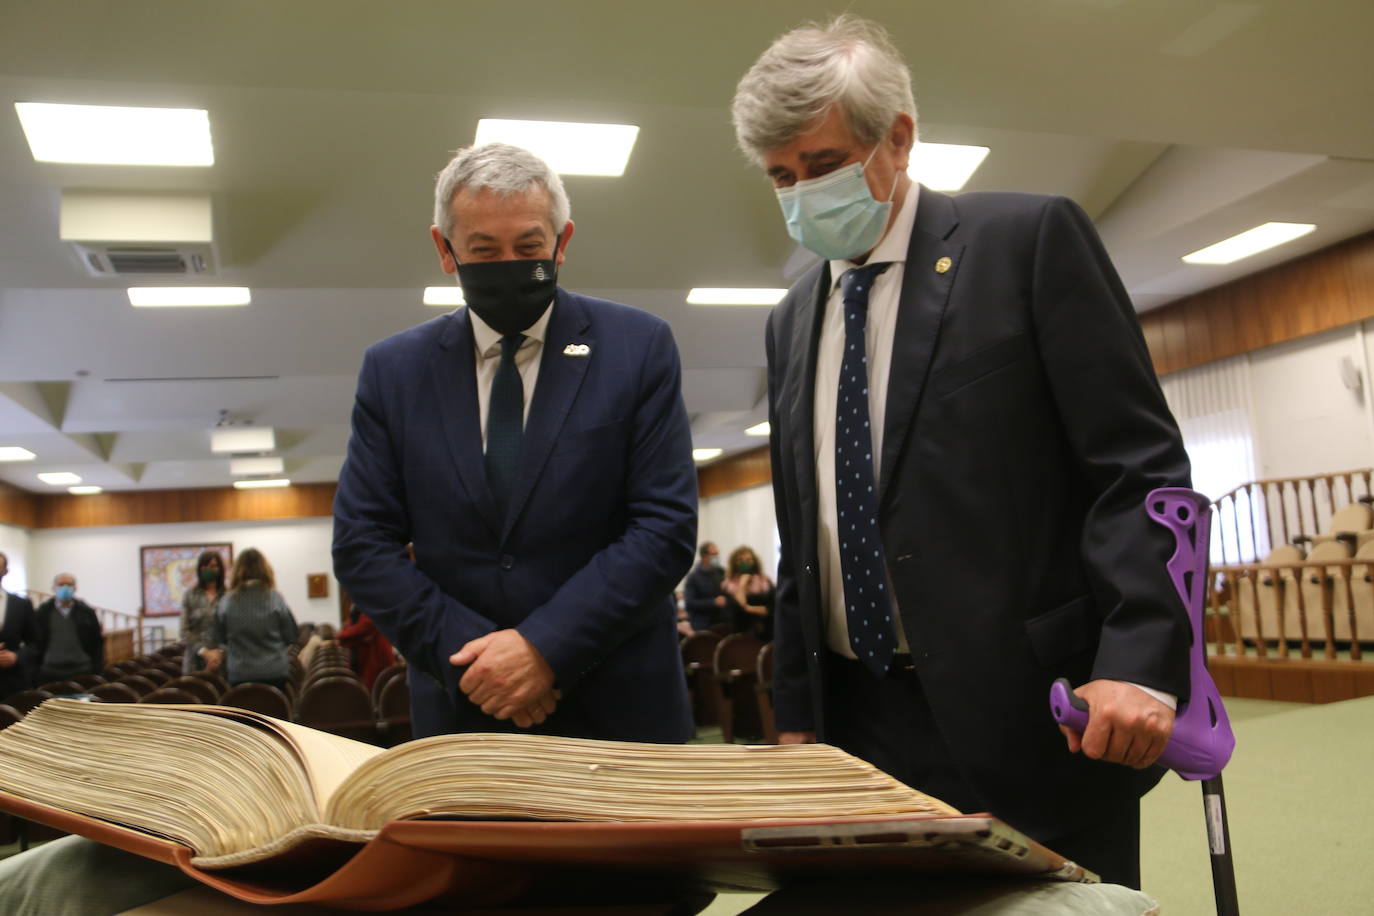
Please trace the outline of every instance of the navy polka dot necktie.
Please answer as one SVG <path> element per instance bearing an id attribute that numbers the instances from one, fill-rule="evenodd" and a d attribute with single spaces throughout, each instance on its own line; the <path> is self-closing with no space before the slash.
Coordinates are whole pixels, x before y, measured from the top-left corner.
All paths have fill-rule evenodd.
<path id="1" fill-rule="evenodd" d="M 847 271 L 841 278 L 845 326 L 845 340 L 838 388 L 836 418 L 835 489 L 843 585 L 850 645 L 858 659 L 879 677 L 885 673 L 896 649 L 878 518 L 878 496 L 875 486 L 872 433 L 870 426 L 868 369 L 865 336 L 869 294 L 876 279 L 891 263 L 870 264 Z"/>
<path id="2" fill-rule="evenodd" d="M 514 358 L 526 336 L 518 333 L 502 336 L 500 362 L 493 380 L 489 398 L 487 422 L 487 444 L 485 460 L 488 482 L 496 499 L 501 519 L 505 519 L 519 462 L 523 429 L 524 400 L 523 383 Z"/>

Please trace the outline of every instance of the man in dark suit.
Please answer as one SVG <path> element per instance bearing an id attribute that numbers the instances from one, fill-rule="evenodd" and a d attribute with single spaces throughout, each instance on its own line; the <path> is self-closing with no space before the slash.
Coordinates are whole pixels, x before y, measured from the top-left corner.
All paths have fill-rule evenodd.
<path id="1" fill-rule="evenodd" d="M 29 687 L 29 662 L 36 638 L 33 604 L 26 597 L 9 593 L 0 587 L 0 699 Z M 0 552 L 0 582 L 8 572 L 8 557 Z"/>
<path id="2" fill-rule="evenodd" d="M 714 625 L 724 623 L 726 600 L 721 590 L 723 571 L 719 565 L 719 549 L 713 542 L 707 541 L 702 544 L 699 550 L 700 561 L 688 575 L 684 583 L 684 604 L 692 629 L 697 632 L 711 629 Z"/>
<path id="3" fill-rule="evenodd" d="M 1155 487 L 1188 485 L 1188 459 L 1160 391 L 1130 302 L 1085 214 L 1067 199 L 1001 192 L 946 196 L 915 185 L 905 174 L 916 135 L 910 73 L 880 27 L 849 16 L 780 37 L 741 80 L 732 109 L 740 145 L 767 169 L 793 238 L 824 258 L 798 281 L 770 317 L 767 333 L 773 483 L 782 545 L 777 601 L 776 716 L 784 742 L 826 739 L 966 811 L 988 810 L 1114 882 L 1138 886 L 1138 797 L 1160 778 L 1155 762 L 1172 730 L 1173 705 L 1188 689 L 1189 624 L 1165 571 L 1173 537 L 1147 519 L 1143 500 Z M 1059 675 L 1069 677 L 1092 708 L 1086 733 L 1059 732 L 1047 711 L 1048 688 Z"/>
<path id="4" fill-rule="evenodd" d="M 104 666 L 104 639 L 98 616 L 93 608 L 76 596 L 76 578 L 71 573 L 60 573 L 53 580 L 54 596 L 41 603 L 35 611 L 35 638 L 33 655 L 36 672 L 33 679 L 36 685 L 64 680 L 77 675 L 100 673 Z"/>
<path id="5" fill-rule="evenodd" d="M 340 582 L 409 662 L 415 734 L 523 729 L 552 734 L 624 740 L 685 741 L 692 733 L 671 593 L 691 562 L 696 526 L 696 484 L 676 346 L 666 322 L 639 310 L 556 288 L 553 281 L 574 230 L 562 182 L 542 160 L 514 146 L 489 144 L 460 151 L 438 178 L 433 239 L 443 271 L 459 275 L 467 306 L 384 340 L 367 350 L 359 378 L 351 439 L 335 502 L 334 563 Z"/>

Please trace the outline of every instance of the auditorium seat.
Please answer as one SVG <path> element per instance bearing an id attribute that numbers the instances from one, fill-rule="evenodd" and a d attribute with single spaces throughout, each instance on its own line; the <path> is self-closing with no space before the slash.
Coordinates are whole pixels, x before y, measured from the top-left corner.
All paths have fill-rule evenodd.
<path id="1" fill-rule="evenodd" d="M 356 674 L 351 667 L 344 665 L 333 665 L 325 667 L 312 669 L 306 676 L 302 686 L 306 688 L 315 681 L 331 677 L 342 677 L 357 678 Z"/>
<path id="2" fill-rule="evenodd" d="M 187 675 L 172 679 L 163 689 L 172 688 L 179 689 L 196 696 L 199 702 L 207 704 L 214 704 L 218 702 L 220 691 L 211 681 L 201 678 Z"/>
<path id="3" fill-rule="evenodd" d="M 100 675 L 92 674 L 80 675 L 70 678 L 71 681 L 78 684 L 83 688 L 88 689 L 107 682 L 107 678 Z"/>
<path id="4" fill-rule="evenodd" d="M 1238 601 L 1240 609 L 1240 636 L 1245 642 L 1255 643 L 1262 637 L 1265 642 L 1274 642 L 1280 638 L 1278 589 L 1282 586 L 1284 629 L 1290 636 L 1298 633 L 1297 612 L 1297 581 L 1294 570 L 1264 571 L 1257 575 L 1239 580 Z M 1295 545 L 1282 545 L 1269 553 L 1264 560 L 1265 564 L 1294 564 L 1303 562 L 1303 552 Z"/>
<path id="5" fill-rule="evenodd" d="M 733 743 L 736 734 L 757 738 L 762 732 L 755 690 L 758 656 L 763 644 L 762 640 L 753 634 L 735 633 L 722 639 L 715 650 L 715 677 L 719 690 L 719 709 L 722 738 L 727 743 Z"/>
<path id="6" fill-rule="evenodd" d="M 203 701 L 189 691 L 172 687 L 162 687 L 139 699 L 138 703 L 165 704 L 201 704 Z"/>
<path id="7" fill-rule="evenodd" d="M 377 676 L 373 683 L 371 690 L 374 706 L 380 709 L 381 705 L 381 692 L 389 681 L 398 676 L 403 678 L 406 676 L 407 666 L 403 664 L 395 664 L 383 669 Z"/>
<path id="8" fill-rule="evenodd" d="M 13 694 L 4 700 L 4 704 L 17 710 L 21 715 L 25 715 L 46 700 L 53 698 L 53 693 L 40 689 L 30 689 Z"/>
<path id="9" fill-rule="evenodd" d="M 189 676 L 200 678 L 205 680 L 214 685 L 221 696 L 229 689 L 229 685 L 226 679 L 218 673 L 214 673 L 205 671 L 194 671 Z"/>
<path id="10" fill-rule="evenodd" d="M 163 646 L 153 654 L 164 657 L 182 656 L 185 648 L 183 643 L 178 642 Z"/>
<path id="11" fill-rule="evenodd" d="M 763 730 L 764 744 L 778 744 L 778 738 L 772 700 L 774 644 L 770 641 L 760 649 L 757 661 L 757 672 L 756 691 L 759 714 Z"/>
<path id="12" fill-rule="evenodd" d="M 18 722 L 24 717 L 23 713 L 11 706 L 4 704 L 0 704 L 0 730 Z"/>
<path id="13" fill-rule="evenodd" d="M 181 675 L 183 671 L 183 667 L 179 659 L 175 661 L 167 660 L 160 661 L 153 665 L 152 669 L 166 673 L 171 677 L 177 677 Z"/>
<path id="14" fill-rule="evenodd" d="M 403 673 L 401 677 L 393 676 L 388 679 L 382 690 L 376 703 L 377 717 L 383 743 L 389 747 L 411 740 L 412 734 L 409 691 L 407 681 Z M 382 681 L 379 675 L 378 682 Z"/>
<path id="15" fill-rule="evenodd" d="M 47 692 L 55 696 L 79 694 L 84 692 L 82 685 L 74 681 L 68 680 L 62 680 L 40 685 L 39 689 Z"/>
<path id="16" fill-rule="evenodd" d="M 101 675 L 106 682 L 113 682 L 127 674 L 130 673 L 118 664 L 112 664 L 104 669 Z"/>
<path id="17" fill-rule="evenodd" d="M 116 682 L 103 684 L 90 689 L 91 695 L 102 702 L 113 703 L 136 703 L 140 698 L 140 694 L 128 685 Z"/>
<path id="18" fill-rule="evenodd" d="M 1371 565 L 1355 564 L 1350 571 L 1350 588 L 1355 614 L 1356 636 L 1361 644 L 1374 644 L 1374 539 L 1366 542 L 1356 551 L 1354 559 L 1370 561 Z"/>
<path id="19" fill-rule="evenodd" d="M 124 677 L 117 682 L 126 685 L 138 693 L 140 697 L 146 695 L 161 686 L 148 678 L 140 675 L 132 674 Z"/>
<path id="20" fill-rule="evenodd" d="M 1325 531 L 1312 538 L 1313 545 L 1317 545 L 1335 540 L 1341 534 L 1353 534 L 1357 547 L 1374 540 L 1374 510 L 1367 502 L 1358 501 L 1350 503 L 1334 513 Z"/>
<path id="21" fill-rule="evenodd" d="M 140 676 L 152 682 L 158 686 L 162 686 L 169 682 L 175 676 L 179 676 L 180 672 L 175 675 L 170 674 L 162 669 L 153 667 L 145 667 L 136 673 Z"/>
<path id="22" fill-rule="evenodd" d="M 376 743 L 376 721 L 370 694 L 362 682 L 352 677 L 332 677 L 315 681 L 305 688 L 298 700 L 296 708 L 296 721 L 309 727 L 361 741 Z"/>
<path id="23" fill-rule="evenodd" d="M 715 682 L 715 651 L 722 637 L 713 631 L 699 631 L 685 638 L 682 642 L 683 661 L 692 702 L 694 722 L 698 728 L 717 724 L 719 720 L 719 692 Z"/>
<path id="24" fill-rule="evenodd" d="M 271 685 L 256 683 L 244 683 L 229 688 L 219 699 L 218 704 L 257 712 L 287 721 L 291 719 L 290 705 L 286 695 L 279 689 Z"/>
<path id="25" fill-rule="evenodd" d="M 1307 639 L 1312 643 L 1325 643 L 1330 635 L 1337 640 L 1350 640 L 1349 610 L 1344 587 L 1344 570 L 1334 567 L 1311 566 L 1302 570 L 1301 590 L 1303 615 L 1306 622 Z M 1327 561 L 1349 559 L 1352 552 L 1345 538 L 1316 543 L 1306 558 L 1308 563 L 1319 563 Z M 1332 613 L 1332 632 L 1328 633 L 1323 600 L 1325 591 L 1330 593 Z M 1293 638 L 1300 639 L 1302 634 L 1298 631 Z"/>

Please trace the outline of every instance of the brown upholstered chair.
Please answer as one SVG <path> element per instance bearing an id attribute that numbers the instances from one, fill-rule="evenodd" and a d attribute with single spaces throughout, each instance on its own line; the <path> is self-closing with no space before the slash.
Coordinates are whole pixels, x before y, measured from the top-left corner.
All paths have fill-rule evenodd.
<path id="1" fill-rule="evenodd" d="M 164 659 L 154 664 L 152 668 L 166 673 L 173 678 L 180 676 L 183 672 L 183 667 L 180 659 L 173 660 L 169 659 Z"/>
<path id="2" fill-rule="evenodd" d="M 141 696 L 145 696 L 149 693 L 158 688 L 160 685 L 146 677 L 139 675 L 129 675 L 120 679 L 117 683 L 123 684 L 131 688 Z"/>
<path id="3" fill-rule="evenodd" d="M 186 690 L 172 687 L 162 687 L 139 699 L 138 703 L 165 704 L 199 704 L 203 702 L 195 695 Z"/>
<path id="4" fill-rule="evenodd" d="M 405 678 L 407 670 L 407 666 L 403 664 L 395 664 L 383 669 L 377 676 L 372 685 L 371 692 L 375 708 L 381 709 L 381 694 L 387 683 L 395 677 Z"/>
<path id="5" fill-rule="evenodd" d="M 338 677 L 317 680 L 307 686 L 299 698 L 296 706 L 297 720 L 300 724 L 359 741 L 376 742 L 376 720 L 370 694 L 364 685 L 357 678 Z"/>
<path id="6" fill-rule="evenodd" d="M 32 689 L 15 693 L 4 700 L 4 704 L 16 709 L 21 715 L 26 715 L 44 701 L 53 697 L 53 693 L 40 689 Z"/>
<path id="7" fill-rule="evenodd" d="M 286 695 L 279 689 L 271 685 L 248 682 L 231 687 L 219 698 L 218 705 L 229 706 L 253 711 L 288 721 L 291 717 L 290 704 Z"/>
<path id="8" fill-rule="evenodd" d="M 202 671 L 194 671 L 189 676 L 200 678 L 205 680 L 214 685 L 221 696 L 228 690 L 230 686 L 225 678 L 221 674 Z"/>
<path id="9" fill-rule="evenodd" d="M 74 681 L 68 680 L 62 680 L 40 685 L 38 689 L 45 691 L 55 696 L 78 694 L 84 692 L 83 686 Z"/>
<path id="10" fill-rule="evenodd" d="M 378 723 L 383 743 L 389 747 L 411 740 L 412 735 L 409 688 L 403 669 L 400 677 L 394 675 L 387 680 L 378 698 L 376 705 Z"/>
<path id="11" fill-rule="evenodd" d="M 140 694 L 131 687 L 125 684 L 116 682 L 103 684 L 90 689 L 90 694 L 101 702 L 114 703 L 136 703 L 140 698 Z"/>
<path id="12" fill-rule="evenodd" d="M 163 689 L 179 689 L 195 696 L 198 702 L 208 704 L 214 704 L 218 702 L 220 695 L 219 689 L 210 681 L 202 678 L 190 676 L 182 676 L 172 680 L 165 685 Z"/>
<path id="13" fill-rule="evenodd" d="M 752 634 L 736 633 L 722 639 L 715 651 L 715 679 L 720 691 L 720 721 L 723 741 L 732 744 L 737 734 L 750 737 L 759 737 L 762 733 L 755 691 L 758 655 L 763 645 L 762 639 Z"/>
<path id="14" fill-rule="evenodd" d="M 0 704 L 0 730 L 18 722 L 25 716 L 13 707 L 8 705 Z"/>
<path id="15" fill-rule="evenodd" d="M 84 689 L 88 689 L 107 682 L 107 678 L 100 675 L 92 674 L 80 675 L 70 678 L 71 681 L 78 684 Z"/>
<path id="16" fill-rule="evenodd" d="M 114 664 L 107 667 L 101 674 L 105 682 L 113 682 L 130 673 L 118 664 Z"/>
<path id="17" fill-rule="evenodd" d="M 722 637 L 713 631 L 701 631 L 685 638 L 682 642 L 683 661 L 692 703 L 694 723 L 698 728 L 717 724 L 719 720 L 719 691 L 715 681 L 715 651 Z"/>
<path id="18" fill-rule="evenodd" d="M 760 649 L 757 658 L 757 679 L 755 684 L 756 698 L 764 743 L 777 745 L 778 739 L 772 700 L 772 689 L 774 654 L 774 644 L 770 641 Z"/>
<path id="19" fill-rule="evenodd" d="M 157 650 L 154 654 L 158 656 L 170 658 L 183 655 L 185 647 L 183 643 L 178 642 L 164 646 Z"/>
<path id="20" fill-rule="evenodd" d="M 164 686 L 177 675 L 172 675 L 165 671 L 155 667 L 146 667 L 138 672 L 138 675 L 151 681 L 158 686 Z"/>

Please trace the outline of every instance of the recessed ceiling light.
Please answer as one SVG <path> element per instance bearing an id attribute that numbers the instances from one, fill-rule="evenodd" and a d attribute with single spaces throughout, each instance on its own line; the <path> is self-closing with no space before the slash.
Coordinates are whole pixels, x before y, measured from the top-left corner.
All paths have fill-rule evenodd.
<path id="1" fill-rule="evenodd" d="M 723 453 L 723 449 L 719 448 L 695 448 L 692 453 L 694 461 L 699 462 L 703 462 L 711 460 L 719 456 Z"/>
<path id="2" fill-rule="evenodd" d="M 35 460 L 36 454 L 27 449 L 15 446 L 8 446 L 6 447 L 0 447 L 0 462 L 18 462 Z"/>
<path id="3" fill-rule="evenodd" d="M 275 449 L 275 435 L 272 427 L 228 427 L 211 430 L 211 451 L 217 453 L 246 453 L 269 452 Z"/>
<path id="4" fill-rule="evenodd" d="M 619 176 L 623 174 L 639 131 L 639 127 L 631 125 L 494 119 L 479 119 L 474 143 L 478 145 L 491 142 L 503 142 L 528 150 L 541 158 L 560 174 L 577 175 Z"/>
<path id="5" fill-rule="evenodd" d="M 771 430 L 769 421 L 765 421 L 745 429 L 745 434 L 749 436 L 764 437 L 770 435 Z"/>
<path id="6" fill-rule="evenodd" d="M 1306 235 L 1315 230 L 1316 225 L 1276 222 L 1269 222 L 1184 256 L 1182 261 L 1192 264 L 1229 264 Z"/>
<path id="7" fill-rule="evenodd" d="M 215 163 L 207 111 L 197 109 L 144 108 L 16 102 L 15 107 L 35 160 L 45 162 L 97 164 L 171 166 L 208 166 Z"/>
<path id="8" fill-rule="evenodd" d="M 75 495 L 94 495 L 103 492 L 103 487 L 92 485 L 83 485 L 81 486 L 74 486 L 68 487 L 68 493 Z"/>
<path id="9" fill-rule="evenodd" d="M 267 479 L 238 480 L 233 482 L 234 489 L 242 489 L 282 488 L 290 486 L 291 480 L 283 478 Z"/>
<path id="10" fill-rule="evenodd" d="M 933 190 L 949 191 L 962 189 L 989 153 L 989 147 L 977 146 L 918 142 L 913 149 L 907 173 L 914 180 Z"/>
<path id="11" fill-rule="evenodd" d="M 47 472 L 37 474 L 38 479 L 45 483 L 56 486 L 61 486 L 72 485 L 81 483 L 82 478 L 77 474 L 69 472 Z"/>
<path id="12" fill-rule="evenodd" d="M 200 307 L 243 306 L 251 303 L 251 290 L 245 287 L 128 287 L 129 302 L 136 307 Z"/>
<path id="13" fill-rule="evenodd" d="M 282 473 L 284 469 L 284 460 L 280 457 L 247 457 L 243 458 L 232 458 L 230 462 L 230 472 L 234 475 L 277 475 Z"/>
<path id="14" fill-rule="evenodd" d="M 461 286 L 455 284 L 450 286 L 432 287 L 425 287 L 423 298 L 423 304 L 431 306 L 443 306 L 447 307 L 465 305 L 465 300 Z"/>
<path id="15" fill-rule="evenodd" d="M 738 305 L 769 306 L 777 304 L 787 292 L 787 289 L 769 288 L 691 288 L 685 301 L 690 304 L 709 305 Z"/>

